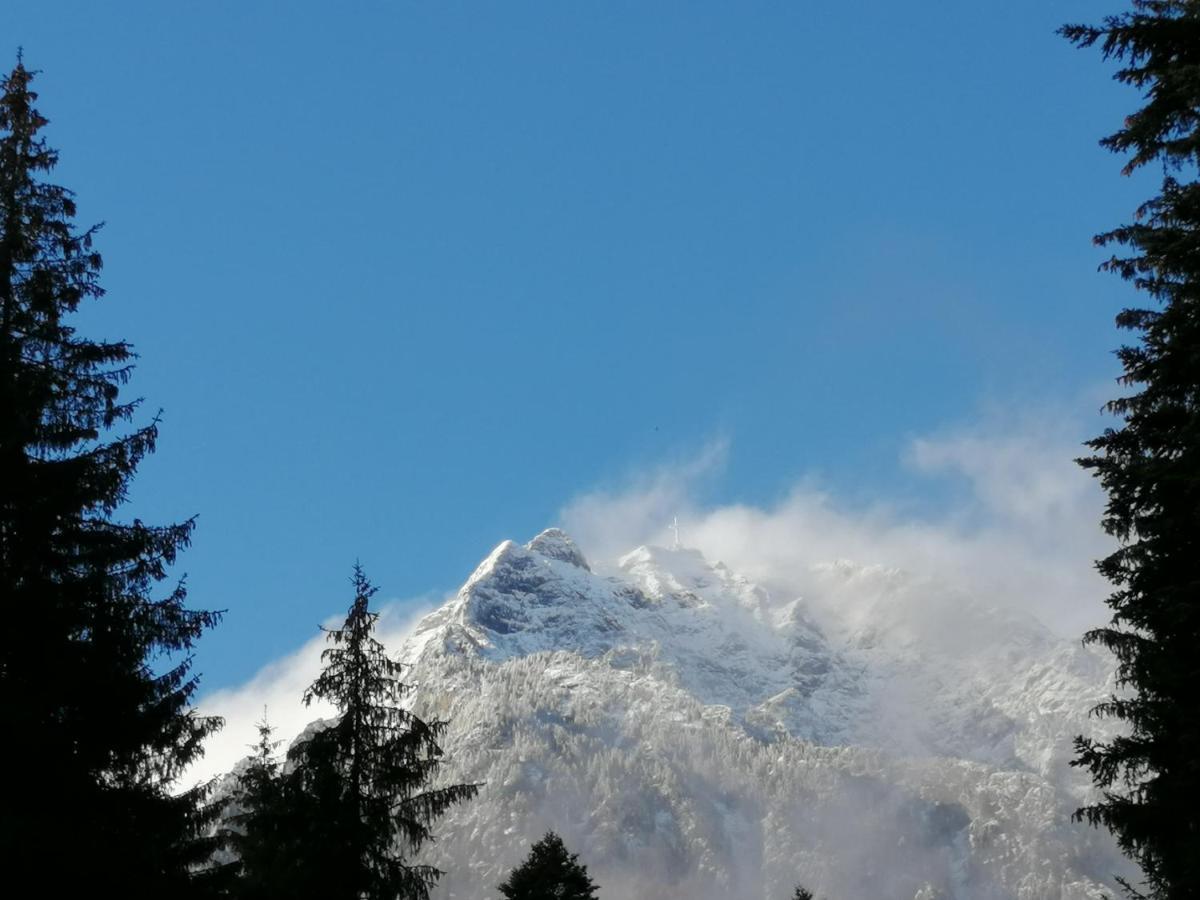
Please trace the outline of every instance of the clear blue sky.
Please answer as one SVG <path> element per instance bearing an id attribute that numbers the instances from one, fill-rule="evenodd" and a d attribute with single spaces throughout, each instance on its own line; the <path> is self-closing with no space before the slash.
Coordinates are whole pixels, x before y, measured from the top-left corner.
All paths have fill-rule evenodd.
<path id="1" fill-rule="evenodd" d="M 986 404 L 1076 398 L 1115 375 L 1113 313 L 1130 296 L 1120 280 L 1098 274 L 1090 235 L 1122 220 L 1148 192 L 1095 143 L 1138 103 L 1093 53 L 1078 52 L 1052 33 L 1063 21 L 1092 20 L 1120 4 L 1015 0 L 1006 3 L 412 2 L 38 2 L 0 7 L 0 49 L 34 67 L 51 143 L 63 153 L 57 181 L 77 191 L 83 224 L 102 219 L 107 298 L 81 318 L 88 333 L 132 340 L 142 355 L 132 390 L 165 412 L 160 449 L 136 480 L 135 511 L 149 522 L 199 516 L 195 543 L 184 559 L 193 605 L 229 610 L 196 657 L 208 689 L 232 683 L 312 635 L 317 622 L 346 607 L 350 566 L 357 557 L 388 598 L 451 589 L 498 540 L 536 534 L 575 493 L 727 435 L 734 449 L 718 498 L 765 503 L 806 472 L 845 492 L 898 491 L 897 450 L 909 436 L 971 415 Z"/>

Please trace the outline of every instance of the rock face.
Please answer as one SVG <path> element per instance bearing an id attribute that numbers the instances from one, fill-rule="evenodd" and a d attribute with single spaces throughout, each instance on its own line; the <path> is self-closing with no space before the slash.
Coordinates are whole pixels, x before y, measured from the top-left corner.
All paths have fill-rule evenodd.
<path id="1" fill-rule="evenodd" d="M 532 540 L 528 546 L 529 550 L 544 557 L 563 561 L 589 572 L 591 570 L 584 556 L 570 536 L 558 529 L 552 528 L 544 531 Z"/>
<path id="2" fill-rule="evenodd" d="M 1100 898 L 1128 868 L 1106 836 L 1069 821 L 1087 786 L 1064 765 L 1090 705 L 1111 691 L 1110 666 L 1102 656 L 1058 640 L 1035 621 L 1013 616 L 900 572 L 837 563 L 816 571 L 819 599 L 773 598 L 766 590 L 694 551 L 641 546 L 599 575 L 567 535 L 551 529 L 524 546 L 505 541 L 488 556 L 453 599 L 419 624 L 402 650 L 420 716 L 447 719 L 446 778 L 486 783 L 478 799 L 443 818 L 426 859 L 447 871 L 435 896 L 467 900 L 496 897 L 496 886 L 546 830 L 555 829 L 586 863 L 606 898 L 761 900 L 788 897 L 797 882 L 832 900 L 929 898 Z"/>

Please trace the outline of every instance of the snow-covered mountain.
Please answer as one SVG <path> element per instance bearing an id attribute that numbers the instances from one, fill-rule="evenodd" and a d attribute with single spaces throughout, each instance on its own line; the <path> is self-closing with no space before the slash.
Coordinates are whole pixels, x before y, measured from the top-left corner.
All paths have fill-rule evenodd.
<path id="1" fill-rule="evenodd" d="M 589 867 L 606 898 L 785 898 L 798 881 L 831 900 L 879 898 L 1099 898 L 1127 868 L 1107 836 L 1069 821 L 1087 786 L 1067 765 L 1072 735 L 1097 727 L 1085 721 L 1087 708 L 1111 691 L 1109 663 L 1095 652 L 1058 640 L 1037 622 L 979 604 L 970 597 L 900 572 L 837 562 L 815 571 L 812 597 L 777 596 L 693 550 L 638 547 L 604 572 L 593 571 L 579 548 L 563 532 L 550 529 L 525 546 L 505 541 L 484 560 L 453 599 L 421 621 L 402 650 L 419 715 L 449 720 L 446 777 L 486 783 L 478 798 L 442 818 L 427 859 L 447 870 L 438 897 L 483 900 L 547 829 L 556 830 Z"/>

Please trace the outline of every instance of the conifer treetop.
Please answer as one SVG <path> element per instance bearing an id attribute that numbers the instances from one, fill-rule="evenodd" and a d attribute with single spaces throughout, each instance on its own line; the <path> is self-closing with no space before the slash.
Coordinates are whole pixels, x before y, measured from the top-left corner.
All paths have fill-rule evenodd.
<path id="1" fill-rule="evenodd" d="M 497 887 L 506 900 L 594 900 L 598 889 L 590 877 L 585 866 L 578 861 L 578 856 L 569 852 L 560 837 L 555 832 L 549 832 L 533 845 L 526 860 L 512 872 L 507 880 Z"/>
<path id="2" fill-rule="evenodd" d="M 0 839 L 15 866 L 8 877 L 19 884 L 33 871 L 46 894 L 73 895 L 77 876 L 90 891 L 121 893 L 133 881 L 154 895 L 186 895 L 198 887 L 191 874 L 212 849 L 201 837 L 213 816 L 197 811 L 203 789 L 176 793 L 174 781 L 202 752 L 202 740 L 220 726 L 220 719 L 197 716 L 189 704 L 198 684 L 188 655 L 198 637 L 220 619 L 217 613 L 188 609 L 183 579 L 159 589 L 192 533 L 194 520 L 158 526 L 116 519 L 139 463 L 156 448 L 158 418 L 124 432 L 117 427 L 132 422 L 140 401 L 121 398 L 135 359 L 129 343 L 85 338 L 71 322 L 81 303 L 104 296 L 98 281 L 103 262 L 93 243 L 98 228 L 77 229 L 74 194 L 49 180 L 59 158 L 41 133 L 49 121 L 38 111 L 33 72 L 20 59 L 0 83 L 0 591 L 8 618 L 21 623 L 0 641 L 0 702 L 9 728 L 22 739 L 21 773 L 7 802 L 23 814 L 5 819 Z M 63 868 L 56 856 L 64 846 L 72 847 L 73 865 Z"/>
<path id="3" fill-rule="evenodd" d="M 284 800 L 306 810 L 295 819 L 319 823 L 302 851 L 312 872 L 308 885 L 320 896 L 391 900 L 409 897 L 424 900 L 442 873 L 434 867 L 416 862 L 414 857 L 433 836 L 432 825 L 451 806 L 476 796 L 479 784 L 435 784 L 443 753 L 438 743 L 448 724 L 440 720 L 426 721 L 399 704 L 413 689 L 401 680 L 403 665 L 390 657 L 373 632 L 379 616 L 368 606 L 376 590 L 356 563 L 352 579 L 354 598 L 341 628 L 326 629 L 329 645 L 322 654 L 323 669 L 304 694 L 305 703 L 323 699 L 337 706 L 338 719 L 294 744 L 287 755 L 293 768 L 285 778 Z"/>
<path id="4" fill-rule="evenodd" d="M 1060 33 L 1080 47 L 1099 46 L 1104 56 L 1122 63 L 1115 79 L 1139 90 L 1145 102 L 1102 145 L 1126 156 L 1125 174 L 1157 162 L 1162 168 L 1161 190 L 1138 208 L 1132 222 L 1096 236 L 1097 245 L 1123 247 L 1101 266 L 1127 280 L 1153 303 L 1120 311 L 1115 323 L 1137 337 L 1116 352 L 1124 371 L 1119 382 L 1131 392 L 1110 401 L 1105 408 L 1123 421 L 1087 443 L 1093 454 L 1078 461 L 1098 478 L 1108 497 L 1102 524 L 1119 546 L 1096 566 L 1115 588 L 1107 601 L 1114 613 L 1108 626 L 1088 632 L 1084 640 L 1107 647 L 1116 657 L 1119 693 L 1093 710 L 1096 715 L 1118 719 L 1124 732 L 1107 742 L 1079 736 L 1075 764 L 1090 772 L 1100 798 L 1079 810 L 1076 816 L 1113 832 L 1122 849 L 1143 868 L 1146 894 L 1126 885 L 1130 895 L 1166 899 L 1200 896 L 1200 736 L 1200 655 L 1195 651 L 1200 622 L 1200 310 L 1200 0 L 1133 0 L 1131 11 L 1105 18 L 1100 26 L 1069 25 Z"/>

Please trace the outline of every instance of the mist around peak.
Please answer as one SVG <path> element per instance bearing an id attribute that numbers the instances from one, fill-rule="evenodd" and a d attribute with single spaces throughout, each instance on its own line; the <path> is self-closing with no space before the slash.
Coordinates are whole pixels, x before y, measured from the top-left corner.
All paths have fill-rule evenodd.
<path id="1" fill-rule="evenodd" d="M 604 889 L 630 897 L 774 897 L 803 870 L 806 883 L 826 896 L 863 896 L 889 866 L 888 896 L 1096 898 L 1126 866 L 1108 838 L 1068 822 L 1089 787 L 1067 764 L 1072 736 L 1087 727 L 1086 710 L 1112 689 L 1110 660 L 1062 635 L 1063 609 L 1084 591 L 1082 581 L 1056 598 L 1068 560 L 1092 539 L 1064 532 L 1057 542 L 1020 532 L 1037 490 L 1018 503 L 998 504 L 982 486 L 978 510 L 994 510 L 969 526 L 959 519 L 906 521 L 882 507 L 856 511 L 802 487 L 773 508 L 705 507 L 687 499 L 688 483 L 666 480 L 583 497 L 563 510 L 563 526 L 498 544 L 455 591 L 386 637 L 410 668 L 416 710 L 452 722 L 446 745 L 449 778 L 488 783 L 476 802 L 449 815 L 433 861 L 452 872 L 439 889 L 440 898 L 482 896 L 515 863 L 522 846 L 553 829 L 582 851 Z M 953 440 L 921 451 L 930 466 L 974 444 Z M 1012 574 L 986 563 L 983 546 L 993 539 L 1014 563 Z M 295 680 L 302 654 L 261 676 L 280 685 Z M 1054 504 L 1075 495 L 1056 487 Z"/>

